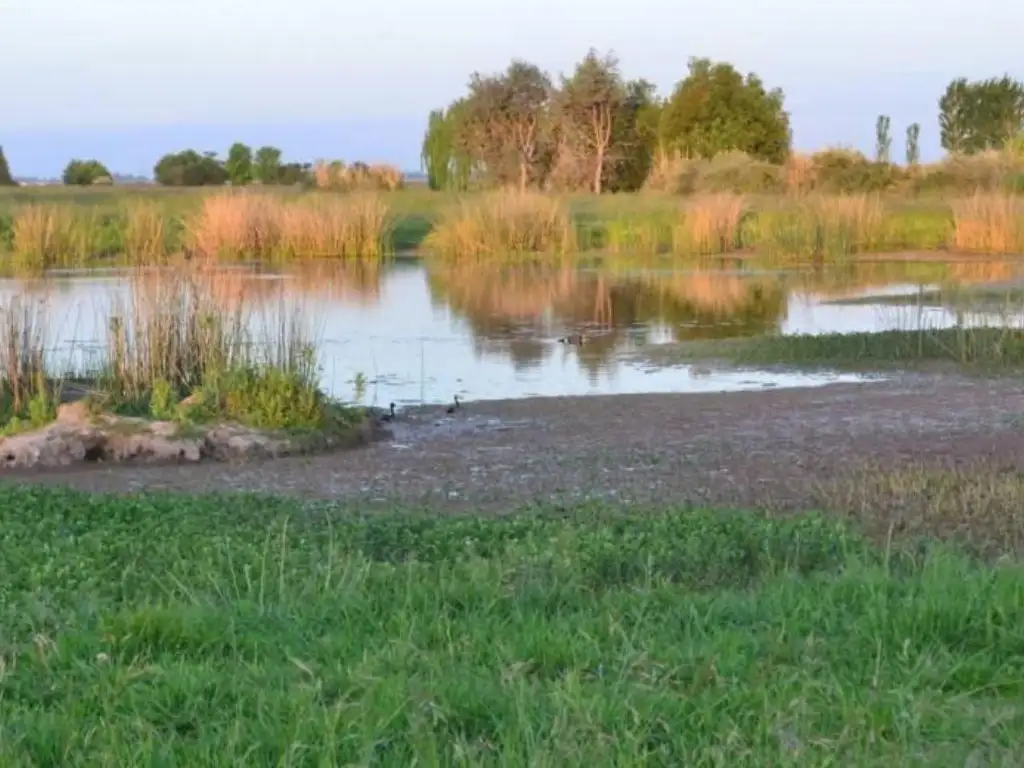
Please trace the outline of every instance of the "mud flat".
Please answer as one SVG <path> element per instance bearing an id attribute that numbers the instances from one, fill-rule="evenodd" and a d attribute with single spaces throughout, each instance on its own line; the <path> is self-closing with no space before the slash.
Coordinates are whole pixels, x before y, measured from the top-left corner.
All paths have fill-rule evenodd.
<path id="1" fill-rule="evenodd" d="M 804 509 L 820 505 L 822 483 L 847 476 L 861 466 L 957 466 L 980 461 L 1009 470 L 1024 467 L 1024 390 L 1011 377 L 984 378 L 942 374 L 904 374 L 881 381 L 814 388 L 716 394 L 638 395 L 533 399 L 469 403 L 453 416 L 434 406 L 400 411 L 389 438 L 356 450 L 227 463 L 161 464 L 115 463 L 1 472 L 0 481 L 29 481 L 111 493 L 161 489 L 189 492 L 251 491 L 374 505 L 413 504 L 444 510 L 504 510 L 530 502 L 619 501 L 625 503 L 694 503 Z"/>

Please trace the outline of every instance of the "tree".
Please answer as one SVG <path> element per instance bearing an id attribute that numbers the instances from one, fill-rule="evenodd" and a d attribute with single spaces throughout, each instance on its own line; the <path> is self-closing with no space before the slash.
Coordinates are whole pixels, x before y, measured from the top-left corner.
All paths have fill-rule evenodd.
<path id="1" fill-rule="evenodd" d="M 67 165 L 62 174 L 62 180 L 65 185 L 74 185 L 85 186 L 112 181 L 112 174 L 103 164 L 96 160 L 86 160 L 72 159 Z"/>
<path id="2" fill-rule="evenodd" d="M 283 164 L 279 167 L 278 183 L 282 185 L 292 186 L 296 185 L 309 186 L 313 184 L 313 175 L 312 164 L 292 162 Z"/>
<path id="3" fill-rule="evenodd" d="M 596 194 L 601 194 L 606 166 L 611 154 L 615 123 L 627 101 L 627 90 L 620 73 L 617 58 L 611 52 L 600 58 L 595 50 L 591 49 L 575 69 L 571 78 L 563 78 L 558 101 L 558 112 L 566 143 L 580 150 L 591 169 L 592 178 L 591 189 Z"/>
<path id="4" fill-rule="evenodd" d="M 194 150 L 185 150 L 181 152 L 168 154 L 161 158 L 154 168 L 154 177 L 159 184 L 170 186 L 212 186 L 224 184 L 229 179 L 226 171 L 213 152 L 198 153 Z"/>
<path id="5" fill-rule="evenodd" d="M 225 169 L 229 180 L 233 186 L 243 186 L 251 183 L 253 176 L 253 156 L 252 149 L 244 143 L 236 142 L 230 147 L 225 165 Z"/>
<path id="6" fill-rule="evenodd" d="M 991 149 L 1001 149 L 1011 138 L 1024 129 L 1024 84 L 1007 76 L 972 82 L 964 78 L 955 79 L 949 85 L 939 101 L 940 144 L 949 153 L 972 154 Z"/>
<path id="7" fill-rule="evenodd" d="M 890 160 L 892 140 L 891 135 L 891 121 L 889 116 L 885 115 L 879 115 L 876 121 L 876 137 L 875 158 L 877 163 L 888 163 Z"/>
<path id="8" fill-rule="evenodd" d="M 453 138 L 450 124 L 444 109 L 431 110 L 428 119 L 428 125 L 423 141 L 421 151 L 421 167 L 426 172 L 428 187 L 434 191 L 448 189 L 450 178 L 453 144 Z"/>
<path id="9" fill-rule="evenodd" d="M 537 168 L 551 93 L 551 78 L 537 66 L 515 59 L 503 73 L 489 76 L 473 73 L 459 126 L 464 142 L 496 181 L 507 182 L 515 179 L 520 189 L 525 189 L 532 179 L 540 175 Z"/>
<path id="10" fill-rule="evenodd" d="M 263 146 L 255 152 L 254 178 L 263 184 L 275 184 L 279 182 L 282 153 L 280 149 L 270 146 Z"/>
<path id="11" fill-rule="evenodd" d="M 703 58 L 691 58 L 688 76 L 676 86 L 664 110 L 661 129 L 668 149 L 675 149 L 689 156 L 709 158 L 723 151 L 738 150 L 770 162 L 782 162 L 789 154 L 791 143 L 789 116 L 784 107 L 784 95 L 781 89 L 767 90 L 761 80 L 753 73 L 743 76 L 730 64 L 713 62 Z"/>
<path id="12" fill-rule="evenodd" d="M 906 134 L 906 161 L 907 165 L 912 167 L 917 165 L 920 159 L 919 150 L 920 124 L 916 123 L 912 123 L 907 127 Z"/>
<path id="13" fill-rule="evenodd" d="M 628 82 L 625 87 L 626 97 L 621 105 L 613 126 L 612 147 L 612 162 L 608 163 L 602 187 L 612 192 L 635 191 L 642 187 L 651 170 L 659 141 L 659 124 L 663 105 L 653 84 L 642 79 Z"/>
<path id="14" fill-rule="evenodd" d="M 1 145 L 0 147 L 0 186 L 18 186 L 12 175 L 6 158 Z"/>

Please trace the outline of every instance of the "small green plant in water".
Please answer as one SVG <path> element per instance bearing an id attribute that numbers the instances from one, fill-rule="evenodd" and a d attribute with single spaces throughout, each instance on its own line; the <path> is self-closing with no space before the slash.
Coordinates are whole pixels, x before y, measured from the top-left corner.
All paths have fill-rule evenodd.
<path id="1" fill-rule="evenodd" d="M 362 372 L 358 372 L 353 379 L 354 393 L 354 400 L 357 402 L 361 401 L 367 390 L 367 378 Z"/>

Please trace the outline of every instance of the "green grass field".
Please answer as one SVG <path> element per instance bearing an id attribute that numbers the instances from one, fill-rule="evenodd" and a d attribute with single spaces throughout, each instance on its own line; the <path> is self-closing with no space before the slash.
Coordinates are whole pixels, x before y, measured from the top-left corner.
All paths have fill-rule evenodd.
<path id="1" fill-rule="evenodd" d="M 0 615 L 0 761 L 4 765 L 318 765 L 1012 765 L 1024 760 L 1024 579 L 1016 565 L 977 561 L 944 545 L 880 544 L 816 515 L 782 522 L 747 514 L 688 509 L 632 510 L 627 518 L 612 509 L 540 510 L 504 518 L 428 518 L 409 511 L 362 517 L 340 508 L 250 497 L 101 496 L 9 487 L 1 488 Z"/>

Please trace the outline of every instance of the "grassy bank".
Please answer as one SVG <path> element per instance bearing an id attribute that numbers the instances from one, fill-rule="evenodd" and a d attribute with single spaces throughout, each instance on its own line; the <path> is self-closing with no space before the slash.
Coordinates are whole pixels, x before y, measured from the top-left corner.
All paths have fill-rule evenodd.
<path id="1" fill-rule="evenodd" d="M 375 260 L 397 251 L 416 249 L 460 259 L 505 259 L 511 254 L 536 253 L 561 256 L 581 252 L 642 256 L 666 254 L 689 258 L 751 252 L 778 259 L 836 261 L 867 253 L 913 251 L 999 255 L 1024 253 L 1024 203 L 1009 193 L 989 192 L 918 201 L 872 194 L 741 195 L 731 192 L 702 193 L 684 197 L 655 194 L 616 195 L 603 197 L 481 192 L 462 197 L 420 189 L 354 194 L 284 190 L 234 192 L 217 191 L 119 190 L 68 192 L 44 189 L 0 193 L 0 253 L 8 270 L 27 271 L 108 261 L 153 264 L 183 252 L 215 258 L 289 261 L 330 258 Z"/>
<path id="2" fill-rule="evenodd" d="M 773 335 L 742 339 L 690 342 L 644 351 L 661 363 L 706 360 L 719 360 L 739 365 L 843 368 L 860 370 L 905 368 L 928 364 L 945 364 L 988 372 L 1024 370 L 1024 332 L 1016 328 L 983 326 L 848 333 Z"/>
<path id="3" fill-rule="evenodd" d="M 0 625 L 7 640 L 0 663 L 3 720 L 0 754 L 5 765 L 182 764 L 203 765 L 618 764 L 821 764 L 840 755 L 847 764 L 1010 764 L 1024 755 L 1021 677 L 1024 584 L 1015 568 L 984 565 L 946 548 L 877 548 L 843 525 L 812 517 L 785 522 L 700 510 L 635 510 L 627 519 L 601 507 L 487 520 L 386 516 L 360 520 L 297 502 L 243 497 L 90 497 L 62 491 L 0 488 L 4 535 L 0 559 L 7 587 L 0 596 Z"/>
<path id="4" fill-rule="evenodd" d="M 185 422 L 233 421 L 258 429 L 291 430 L 319 430 L 346 425 L 354 417 L 319 390 L 319 368 L 309 322 L 299 308 L 280 303 L 275 312 L 261 313 L 259 323 L 243 283 L 231 279 L 232 275 L 193 268 L 183 269 L 138 270 L 131 277 L 128 298 L 116 301 L 100 323 L 105 332 L 101 353 L 83 365 L 51 350 L 46 297 L 14 295 L 0 310 L 0 430 L 8 434 L 44 425 L 54 419 L 61 400 L 84 399 L 95 410 Z"/>

